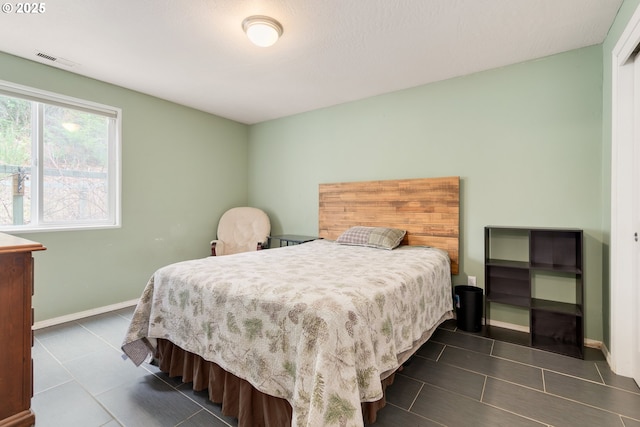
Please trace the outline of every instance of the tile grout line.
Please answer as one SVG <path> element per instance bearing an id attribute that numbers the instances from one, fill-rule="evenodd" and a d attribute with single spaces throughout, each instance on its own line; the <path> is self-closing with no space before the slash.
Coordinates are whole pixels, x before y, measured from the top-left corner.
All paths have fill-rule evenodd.
<path id="1" fill-rule="evenodd" d="M 444 352 L 444 351 L 447 346 L 445 343 L 440 351 L 435 360 L 437 362 L 438 362 L 440 358 Z"/>
<path id="2" fill-rule="evenodd" d="M 484 394 L 486 389 L 487 379 L 488 381 L 488 376 L 486 375 L 484 375 L 484 379 L 481 394 L 479 400 L 482 403 L 486 403 L 484 402 L 483 402 Z"/>
<path id="3" fill-rule="evenodd" d="M 521 418 L 530 420 L 540 424 L 547 425 L 548 424 L 539 420 L 534 419 L 512 411 L 507 409 L 496 406 L 492 404 L 487 403 L 480 400 L 479 403 L 488 407 L 491 407 L 500 411 L 514 415 Z M 464 399 L 468 399 L 474 401 L 478 401 L 473 398 L 463 394 L 449 390 L 441 386 L 433 384 L 427 383 L 423 384 L 428 384 L 432 387 L 450 393 L 458 395 Z M 485 383 L 486 385 L 486 380 L 490 377 L 485 376 Z M 539 390 L 533 389 L 531 389 L 539 392 Z M 520 385 L 515 383 L 511 384 Z"/>
<path id="4" fill-rule="evenodd" d="M 595 385 L 612 389 L 623 392 L 629 393 L 633 395 L 640 396 L 640 391 L 638 392 L 631 391 L 623 388 L 608 384 L 599 382 L 592 380 L 565 373 L 560 371 L 556 371 L 552 369 L 546 368 L 541 368 L 551 373 L 572 378 L 580 381 L 584 381 Z"/>
<path id="5" fill-rule="evenodd" d="M 216 415 L 212 413 L 205 408 L 200 405 L 201 409 L 190 416 L 189 416 L 183 420 L 177 423 L 174 427 L 178 427 L 183 425 L 189 421 L 189 420 L 202 412 L 206 412 L 212 415 L 217 419 L 223 422 L 225 425 L 230 427 L 230 425 L 216 416 Z"/>
<path id="6" fill-rule="evenodd" d="M 513 385 L 526 388 L 536 392 L 544 394 L 554 398 L 555 399 L 563 400 L 594 409 L 600 411 L 609 413 L 621 417 L 625 417 L 630 419 L 637 420 L 630 416 L 624 415 L 605 408 L 598 407 L 578 400 L 576 400 L 563 396 L 545 391 L 541 391 L 524 385 L 501 379 L 493 377 L 490 378 L 498 381 L 502 381 Z M 522 417 L 531 419 L 537 422 L 544 424 L 549 424 L 542 421 L 531 418 L 525 416 L 500 407 L 493 404 L 489 404 L 485 402 L 482 402 L 483 404 L 494 407 L 503 411 L 510 412 Z"/>
<path id="7" fill-rule="evenodd" d="M 69 374 L 71 380 L 64 383 L 65 384 L 72 382 L 78 385 L 88 396 L 114 420 L 120 425 L 124 425 L 117 416 L 113 413 L 104 405 L 100 401 L 97 396 L 113 389 L 106 390 L 99 394 L 95 395 L 89 391 L 57 357 L 53 355 L 42 341 L 38 340 L 45 351 L 50 354 L 56 363 Z M 114 347 L 101 337 L 81 324 L 77 321 L 68 322 L 67 326 L 77 325 L 98 338 L 112 348 Z M 59 386 L 63 384 L 60 384 L 46 390 L 50 390 Z M 72 362 L 75 359 L 72 359 L 68 362 Z M 38 393 L 38 394 L 42 393 L 44 390 Z M 38 339 L 35 336 L 34 339 Z"/>
<path id="8" fill-rule="evenodd" d="M 515 415 L 521 418 L 529 420 L 543 425 L 550 426 L 552 426 L 551 425 L 543 421 L 526 416 L 522 414 L 517 413 L 507 409 L 496 406 L 493 404 L 483 402 L 481 403 L 485 405 L 501 411 Z"/>
<path id="9" fill-rule="evenodd" d="M 552 393 L 548 392 L 544 393 L 555 398 L 566 400 L 571 402 L 591 408 L 601 411 L 609 413 L 615 415 L 625 417 L 631 419 L 640 421 L 640 420 L 636 419 L 631 416 L 621 414 L 612 410 L 600 407 L 595 406 L 591 404 L 576 400 Z"/>
<path id="10" fill-rule="evenodd" d="M 496 356 L 493 354 L 496 349 L 497 340 L 492 340 L 490 352 L 487 356 L 497 359 L 509 361 L 518 363 L 522 365 L 540 369 L 542 376 L 542 391 L 517 383 L 494 377 L 455 365 L 446 364 L 457 369 L 466 370 L 484 376 L 484 381 L 480 398 L 480 402 L 483 404 L 517 416 L 537 422 L 542 422 L 490 404 L 482 402 L 487 386 L 489 378 L 527 388 L 543 393 L 554 398 L 569 401 L 606 412 L 609 412 L 618 416 L 623 426 L 627 425 L 623 420 L 636 420 L 634 417 L 625 415 L 594 406 L 586 403 L 550 393 L 546 389 L 546 373 L 554 373 L 557 375 L 569 378 L 573 378 L 579 381 L 583 381 L 615 390 L 625 391 L 631 394 L 640 394 L 621 388 L 609 385 L 605 383 L 601 369 L 595 364 L 598 375 L 602 382 L 587 379 L 555 370 L 532 365 L 503 357 Z M 218 419 L 222 421 L 225 425 L 229 425 L 226 421 L 221 419 L 214 413 L 190 397 L 179 388 L 183 383 L 174 387 L 173 385 L 168 383 L 145 366 L 141 366 L 170 387 L 198 405 L 201 409 L 209 413 Z M 411 410 L 419 399 L 420 394 L 425 388 L 427 384 L 434 387 L 468 398 L 468 397 L 452 391 L 417 379 L 406 375 L 401 375 L 421 383 L 420 387 L 409 407 Z M 64 369 L 67 370 L 60 362 L 39 339 L 34 337 L 42 347 L 46 353 L 50 354 L 55 362 Z M 110 347 L 115 349 L 115 347 L 99 335 L 91 330 L 90 328 L 76 322 L 80 326 L 104 342 Z M 115 423 L 121 424 L 120 420 L 116 417 L 95 398 L 93 399 L 110 415 Z M 448 344 L 437 342 L 442 345 L 442 349 L 437 353 L 436 362 L 444 363 L 440 361 Z M 202 411 L 197 411 L 196 413 L 178 423 L 180 426 L 184 424 L 191 418 Z M 454 348 L 459 348 L 466 351 L 473 352 L 475 351 L 468 348 L 451 345 Z M 71 374 L 71 378 L 83 388 L 81 384 Z M 120 313 L 116 315 L 128 321 L 130 320 L 125 318 Z M 411 413 L 428 420 L 428 418 L 412 412 Z M 416 356 L 429 360 L 431 359 L 416 354 Z M 547 422 L 542 425 L 551 426 Z M 477 352 L 480 354 L 487 354 L 484 352 Z M 93 397 L 91 393 L 88 394 Z"/>
<path id="11" fill-rule="evenodd" d="M 117 417 L 97 399 L 97 395 L 95 396 L 85 387 L 67 367 L 61 362 L 41 343 L 43 347 L 51 356 L 54 360 L 61 368 L 67 372 L 71 379 L 65 382 L 41 391 L 38 394 L 57 388 L 65 384 L 74 383 L 84 391 L 88 396 L 92 400 L 114 420 L 121 425 L 123 425 Z"/>
<path id="12" fill-rule="evenodd" d="M 605 412 L 635 420 L 638 420 L 630 416 L 621 414 L 610 409 L 600 407 L 578 400 L 564 396 L 547 391 L 541 393 L 543 393 L 554 398 L 560 399 L 572 402 L 581 405 Z"/>
<path id="13" fill-rule="evenodd" d="M 395 407 L 402 411 L 407 412 L 422 419 L 424 419 L 444 427 L 448 427 L 448 426 L 437 421 L 420 414 L 411 411 L 401 407 L 391 402 L 386 402 L 386 405 Z"/>
<path id="14" fill-rule="evenodd" d="M 178 423 L 176 427 L 184 423 L 191 418 L 202 411 L 206 411 L 217 419 L 221 421 L 228 426 L 230 425 L 224 420 L 219 417 L 214 413 L 210 411 L 194 399 L 181 391 L 179 387 L 185 384 L 182 379 L 180 384 L 174 386 L 173 384 L 166 380 L 161 376 L 147 368 L 144 363 L 137 368 L 142 368 L 148 372 L 156 378 L 168 386 L 174 391 L 180 393 L 184 397 L 200 407 L 200 410 Z M 81 326 L 113 348 L 116 348 L 105 339 L 93 331 L 83 325 L 79 325 Z M 118 316 L 123 317 L 118 313 L 115 314 Z M 122 354 L 122 349 L 116 349 L 121 352 Z M 163 371 L 159 371 L 163 373 Z M 116 419 L 114 415 L 114 419 Z"/>
<path id="15" fill-rule="evenodd" d="M 502 356 L 493 355 L 471 349 L 466 347 L 462 347 L 438 341 L 435 341 L 445 346 L 449 346 L 466 351 L 487 355 L 494 358 L 519 364 L 525 366 L 534 368 L 544 370 L 569 377 L 579 380 L 584 381 L 618 390 L 623 391 L 637 395 L 640 395 L 640 391 L 638 392 L 631 391 L 614 385 L 606 384 L 606 382 L 599 382 L 597 381 L 554 369 L 528 363 Z M 598 376 L 602 378 L 600 372 L 597 368 L 597 364 L 595 364 L 598 374 Z M 544 350 L 535 350 L 539 352 Z M 477 372 L 475 371 L 469 370 L 472 372 Z M 450 366 L 456 366 L 455 364 Z M 460 368 L 463 369 L 467 368 Z"/>
<path id="16" fill-rule="evenodd" d="M 425 385 L 425 383 L 421 381 L 420 380 L 421 384 L 420 389 L 419 389 L 414 398 L 409 406 L 408 411 L 411 412 L 411 408 L 413 407 L 419 396 Z M 407 377 L 410 378 L 412 377 Z"/>
<path id="17" fill-rule="evenodd" d="M 197 405 L 203 410 L 209 413 L 217 419 L 228 425 L 228 423 L 220 418 L 214 413 L 210 411 L 199 403 L 178 389 L 182 385 L 186 383 L 182 382 L 175 386 L 154 372 L 150 370 L 142 364 L 138 367 L 145 370 L 165 384 L 183 396 Z M 115 348 L 112 344 L 92 330 L 79 322 L 74 322 L 98 338 L 112 348 L 122 353 L 122 350 Z M 125 319 L 125 320 L 130 321 L 120 314 L 115 312 L 115 315 Z M 105 408 L 109 414 L 113 416 L 113 419 L 119 422 L 115 416 Z M 102 405 L 90 392 L 89 394 L 102 406 Z M 81 385 L 74 377 L 74 380 Z M 201 411 L 199 411 L 192 415 L 193 416 Z M 184 419 L 180 424 L 186 421 Z M 99 394 L 107 392 L 107 390 Z"/>
<path id="18" fill-rule="evenodd" d="M 207 412 L 228 426 L 231 427 L 231 425 L 215 413 L 210 410 L 206 407 L 201 404 L 186 393 L 185 393 L 183 389 L 178 388 L 183 385 L 190 384 L 182 382 L 182 383 L 174 388 L 174 390 L 197 405 L 203 410 Z M 181 422 L 183 422 L 196 415 L 199 411 L 194 414 L 186 419 Z M 215 404 L 215 402 L 210 401 L 207 397 L 207 401 Z M 192 389 L 187 389 L 194 392 L 196 391 Z M 153 375 L 160 379 L 161 378 L 154 374 Z M 221 415 L 225 415 L 222 412 Z"/>
<path id="19" fill-rule="evenodd" d="M 503 357 L 494 356 L 489 354 L 490 357 L 494 357 L 497 359 L 514 362 L 522 365 L 531 367 L 540 370 L 543 382 L 543 390 L 541 390 L 503 379 L 491 376 L 491 378 L 513 384 L 514 385 L 524 387 L 551 396 L 555 399 L 561 399 L 572 402 L 616 415 L 621 415 L 616 412 L 603 408 L 591 405 L 587 403 L 546 392 L 546 383 L 544 377 L 545 371 L 575 379 L 579 381 L 583 381 L 600 386 L 604 386 L 611 389 L 630 393 L 631 394 L 638 394 L 622 388 L 612 386 L 596 381 L 580 377 L 551 369 L 525 363 L 515 360 Z M 444 352 L 446 347 L 450 346 L 454 348 L 459 348 L 462 350 L 472 352 L 472 353 L 477 351 L 465 347 L 461 347 L 438 341 L 438 342 L 444 346 L 440 356 Z M 489 377 L 489 375 L 466 368 L 455 365 L 449 365 L 453 367 Z M 436 385 L 426 382 L 431 386 L 435 386 Z M 476 352 L 480 354 L 487 354 L 483 352 Z M 634 418 L 624 415 L 627 418 L 633 419 Z M 599 376 L 601 376 L 599 369 L 598 372 Z M 439 361 L 440 357 L 439 355 L 438 362 L 443 363 Z"/>
<path id="20" fill-rule="evenodd" d="M 602 384 L 606 384 L 606 383 L 599 368 L 598 367 L 597 363 L 594 363 L 594 366 L 602 382 Z"/>
<path id="21" fill-rule="evenodd" d="M 546 391 L 546 384 L 544 381 L 544 373 L 543 376 L 543 386 L 544 390 L 540 390 L 533 387 L 501 378 L 489 375 L 458 366 L 447 364 L 447 365 L 476 374 L 485 376 L 485 383 L 490 378 L 497 381 L 501 381 L 512 385 L 525 388 L 536 392 L 545 394 L 557 399 L 561 399 L 598 410 L 616 415 L 620 415 L 635 420 L 637 419 L 631 416 L 623 415 L 609 409 L 600 407 L 584 402 Z M 467 396 L 450 390 L 446 390 L 452 393 L 469 398 Z M 428 384 L 433 387 L 442 388 L 442 387 L 426 382 L 423 383 Z M 589 382 L 602 386 L 608 387 L 608 386 L 591 381 Z M 497 408 L 510 412 L 506 409 L 495 406 Z M 583 381 L 589 381 L 581 378 L 576 379 Z M 481 403 L 493 406 L 486 403 L 481 401 Z M 621 391 L 627 391 L 620 389 L 615 389 Z M 546 369 L 550 372 L 556 372 Z M 538 419 L 534 421 L 541 422 Z M 520 416 L 520 414 L 514 413 Z M 484 390 L 482 396 L 484 395 Z"/>

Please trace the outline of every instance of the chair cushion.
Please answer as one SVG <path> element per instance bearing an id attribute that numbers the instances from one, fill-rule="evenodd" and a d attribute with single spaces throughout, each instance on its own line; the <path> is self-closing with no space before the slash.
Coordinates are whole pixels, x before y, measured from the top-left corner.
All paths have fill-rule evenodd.
<path id="1" fill-rule="evenodd" d="M 223 254 L 216 249 L 217 255 L 224 255 L 249 251 L 256 251 L 258 242 L 266 242 L 270 231 L 270 221 L 265 212 L 257 208 L 249 207 L 237 207 L 229 210 L 223 214 L 219 221 L 217 234 L 220 241 L 224 242 Z"/>

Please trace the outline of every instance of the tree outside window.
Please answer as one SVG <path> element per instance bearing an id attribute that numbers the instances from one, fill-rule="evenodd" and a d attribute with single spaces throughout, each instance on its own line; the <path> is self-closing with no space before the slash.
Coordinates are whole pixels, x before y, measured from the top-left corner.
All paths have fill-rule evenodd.
<path id="1" fill-rule="evenodd" d="M 119 166 L 118 162 L 119 110 L 107 111 L 94 109 L 90 106 L 52 99 L 50 94 L 42 100 L 30 93 L 12 93 L 0 84 L 0 229 L 7 231 L 15 230 L 56 229 L 113 226 L 119 225 L 118 198 Z"/>

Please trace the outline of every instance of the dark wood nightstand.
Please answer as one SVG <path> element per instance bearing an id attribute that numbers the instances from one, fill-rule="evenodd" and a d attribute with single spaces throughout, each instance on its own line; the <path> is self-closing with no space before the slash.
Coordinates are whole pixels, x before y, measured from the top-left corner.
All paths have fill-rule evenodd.
<path id="1" fill-rule="evenodd" d="M 315 236 L 294 235 L 290 234 L 285 234 L 281 235 L 276 235 L 268 236 L 268 247 L 272 247 L 271 244 L 271 240 L 275 239 L 280 241 L 279 247 L 286 246 L 295 245 L 315 240 L 319 239 L 319 237 Z"/>

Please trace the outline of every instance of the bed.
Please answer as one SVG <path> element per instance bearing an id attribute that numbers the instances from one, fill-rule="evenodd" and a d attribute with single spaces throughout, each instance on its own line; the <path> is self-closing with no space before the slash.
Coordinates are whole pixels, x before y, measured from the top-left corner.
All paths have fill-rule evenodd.
<path id="1" fill-rule="evenodd" d="M 377 410 L 384 406 L 384 391 L 402 364 L 427 340 L 440 323 L 452 317 L 451 274 L 457 274 L 458 247 L 459 177 L 321 184 L 319 196 L 319 234 L 322 239 L 295 246 L 181 262 L 161 268 L 152 275 L 137 305 L 122 349 L 136 365 L 154 358 L 160 369 L 193 385 L 194 390 L 208 389 L 210 400 L 221 404 L 223 414 L 238 417 L 238 426 L 302 426 L 361 425 L 375 421 Z M 402 245 L 392 250 L 340 241 L 355 226 L 407 230 Z"/>

